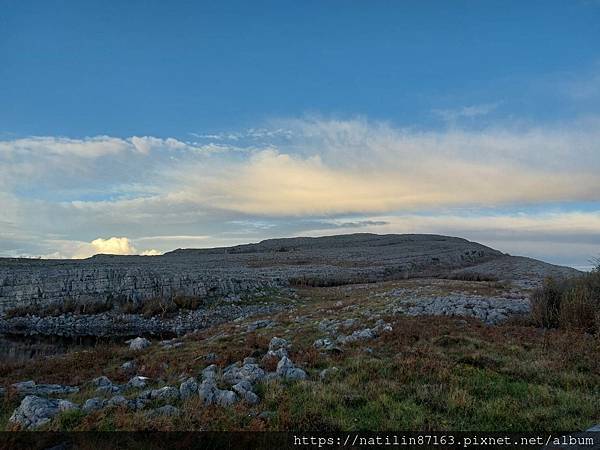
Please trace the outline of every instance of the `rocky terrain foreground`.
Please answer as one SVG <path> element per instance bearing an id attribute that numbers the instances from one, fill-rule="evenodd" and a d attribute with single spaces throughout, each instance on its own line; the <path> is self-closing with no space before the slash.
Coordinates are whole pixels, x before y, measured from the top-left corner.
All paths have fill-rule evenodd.
<path id="1" fill-rule="evenodd" d="M 419 235 L 353 235 L 311 239 L 285 239 L 223 249 L 180 250 L 161 257 L 129 258 L 102 256 L 83 261 L 3 261 L 2 300 L 18 307 L 6 308 L 0 327 L 16 332 L 118 335 L 123 337 L 88 348 L 26 361 L 0 362 L 0 429 L 15 430 L 394 430 L 535 431 L 584 430 L 600 422 L 600 349 L 597 337 L 586 333 L 535 328 L 529 317 L 529 294 L 546 276 L 567 277 L 578 272 L 525 258 L 508 256 L 487 247 L 456 238 Z M 54 309 L 53 302 L 73 303 L 72 296 L 79 296 L 77 308 L 100 301 L 107 309 L 93 314 L 77 309 L 67 313 Z M 142 306 L 160 306 L 138 312 L 124 312 L 135 296 Z M 37 298 L 26 300 L 27 282 L 37 283 Z M 124 337 L 133 330 L 142 330 L 140 337 Z M 152 336 L 158 332 L 173 332 L 169 338 Z M 170 303 L 156 303 L 157 291 Z M 189 295 L 173 294 L 184 287 Z M 124 295 L 123 303 L 108 301 Z M 45 314 L 35 313 L 32 304 Z"/>
<path id="2" fill-rule="evenodd" d="M 600 351 L 596 336 L 535 328 L 528 321 L 520 288 L 498 282 L 437 279 L 412 279 L 328 287 L 305 287 L 279 292 L 280 297 L 258 299 L 260 304 L 276 302 L 289 295 L 285 308 L 254 316 L 243 316 L 171 339 L 137 337 L 35 360 L 0 364 L 0 429 L 70 430 L 380 430 L 401 429 L 424 430 L 525 431 L 585 430 L 599 422 Z M 504 317 L 494 310 L 502 304 Z"/>
<path id="3" fill-rule="evenodd" d="M 426 277 L 440 277 L 507 281 L 523 291 L 536 286 L 547 276 L 564 277 L 578 273 L 574 269 L 555 266 L 531 259 L 509 256 L 483 245 L 458 238 L 434 235 L 389 235 L 355 234 L 315 238 L 270 239 L 259 243 L 223 248 L 178 250 L 156 257 L 98 255 L 85 260 L 56 260 L 0 259 L 0 332 L 18 334 L 85 335 L 181 334 L 240 317 L 273 312 L 286 306 L 288 296 L 284 295 L 282 301 L 264 305 L 255 300 L 289 288 L 309 286 L 332 286 Z M 475 316 L 491 323 L 504 319 L 512 312 L 522 313 L 528 309 L 523 294 L 513 293 L 511 299 L 497 299 L 493 305 L 483 299 L 450 298 L 423 303 L 407 312 L 446 313 L 450 310 Z M 175 314 L 158 319 L 156 312 L 164 312 L 165 308 L 178 309 Z M 158 303 L 154 311 L 148 311 L 150 302 Z"/>

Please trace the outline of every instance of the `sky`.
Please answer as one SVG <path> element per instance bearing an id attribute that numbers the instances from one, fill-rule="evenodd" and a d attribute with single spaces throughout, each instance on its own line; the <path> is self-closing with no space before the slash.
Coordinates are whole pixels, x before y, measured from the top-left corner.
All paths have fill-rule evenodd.
<path id="1" fill-rule="evenodd" d="M 85 258 L 97 253 L 156 255 L 176 248 L 233 245 L 267 238 L 364 232 L 383 233 L 433 233 L 465 237 L 512 254 L 531 256 L 553 263 L 583 267 L 600 255 L 600 0 L 554 1 L 255 1 L 191 2 L 127 1 L 0 1 L 0 257 Z"/>

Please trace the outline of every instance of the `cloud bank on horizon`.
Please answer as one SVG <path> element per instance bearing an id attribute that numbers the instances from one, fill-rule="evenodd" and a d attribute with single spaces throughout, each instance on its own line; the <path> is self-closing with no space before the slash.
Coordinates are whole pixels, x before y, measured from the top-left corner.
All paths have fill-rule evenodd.
<path id="1" fill-rule="evenodd" d="M 595 207 L 600 184 L 600 120 L 590 118 L 561 126 L 489 127 L 475 130 L 455 127 L 434 131 L 415 131 L 364 119 L 342 120 L 309 118 L 277 121 L 276 132 L 264 132 L 260 145 L 241 138 L 203 142 L 147 137 L 120 138 L 105 136 L 77 139 L 57 137 L 37 137 L 0 141 L 0 178 L 2 185 L 2 253 L 7 256 L 27 255 L 60 258 L 83 258 L 99 253 L 155 255 L 173 248 L 235 244 L 274 236 L 313 235 L 354 232 L 451 234 L 472 238 L 510 252 L 538 255 L 557 261 L 584 264 L 600 246 L 600 213 Z"/>

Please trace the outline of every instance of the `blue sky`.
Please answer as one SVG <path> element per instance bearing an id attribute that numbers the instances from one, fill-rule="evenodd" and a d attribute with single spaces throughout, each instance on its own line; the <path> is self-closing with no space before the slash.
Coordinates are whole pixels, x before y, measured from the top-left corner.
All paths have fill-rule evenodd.
<path id="1" fill-rule="evenodd" d="M 0 218 L 0 255 L 84 256 L 94 251 L 161 252 L 179 246 L 225 245 L 277 236 L 342 232 L 437 232 L 466 236 L 508 251 L 579 266 L 600 253 L 599 156 L 600 92 L 600 2 L 582 1 L 404 1 L 116 2 L 0 2 L 0 198 L 5 216 Z"/>

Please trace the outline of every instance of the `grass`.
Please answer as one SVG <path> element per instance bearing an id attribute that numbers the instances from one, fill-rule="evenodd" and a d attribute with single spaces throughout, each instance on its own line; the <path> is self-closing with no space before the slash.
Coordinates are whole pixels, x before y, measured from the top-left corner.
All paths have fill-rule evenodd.
<path id="1" fill-rule="evenodd" d="M 590 333 L 600 334 L 600 265 L 590 273 L 577 277 L 565 280 L 555 280 L 549 277 L 540 288 L 533 292 L 531 299 L 532 303 L 532 317 L 534 322 L 540 326 L 551 328 L 556 327 L 579 330 Z"/>
<path id="2" fill-rule="evenodd" d="M 128 378 L 119 368 L 124 361 L 135 358 L 141 374 L 176 386 L 182 374 L 198 376 L 207 364 L 203 356 L 212 351 L 218 355 L 216 363 L 222 367 L 251 355 L 260 356 L 266 353 L 270 337 L 287 337 L 293 344 L 290 358 L 309 373 L 309 379 L 301 382 L 268 381 L 255 389 L 263 401 L 253 407 L 241 403 L 232 408 L 203 407 L 196 398 L 177 404 L 183 414 L 174 418 L 150 418 L 143 412 L 108 409 L 84 416 L 73 413 L 59 416 L 49 425 L 49 429 L 102 430 L 332 430 L 391 430 L 535 431 L 582 430 L 600 421 L 600 339 L 577 330 L 537 328 L 524 321 L 489 327 L 474 319 L 457 319 L 449 317 L 386 316 L 386 298 L 374 294 L 395 287 L 413 288 L 428 285 L 433 293 L 443 289 L 472 291 L 477 282 L 442 280 L 408 281 L 354 287 L 307 288 L 298 291 L 301 298 L 297 310 L 276 314 L 276 327 L 245 333 L 246 323 L 228 323 L 187 336 L 182 347 L 165 350 L 156 345 L 139 353 L 132 353 L 124 347 L 112 345 L 0 369 L 0 385 L 30 379 L 42 382 L 80 384 L 102 374 L 122 383 Z M 316 324 L 323 319 L 363 318 L 354 328 L 365 327 L 367 310 L 393 325 L 393 331 L 373 341 L 346 345 L 342 354 L 321 353 L 312 348 L 312 341 L 325 335 Z M 0 410 L 0 427 L 6 427 L 7 417 L 18 402 L 12 397 Z M 340 370 L 324 380 L 319 379 L 320 370 L 335 366 Z M 79 403 L 93 394 L 85 391 L 70 397 Z M 273 412 L 271 419 L 262 419 L 257 416 L 264 411 Z"/>

